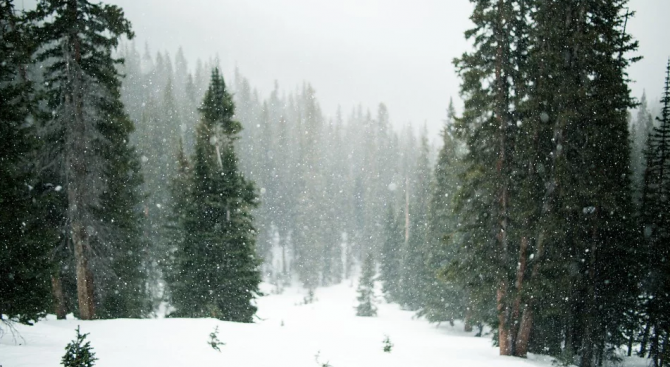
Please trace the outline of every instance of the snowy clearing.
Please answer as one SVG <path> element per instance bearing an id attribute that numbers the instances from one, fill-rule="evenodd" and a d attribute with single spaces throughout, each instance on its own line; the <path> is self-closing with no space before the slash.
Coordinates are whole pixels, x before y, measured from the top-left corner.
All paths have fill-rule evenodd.
<path id="1" fill-rule="evenodd" d="M 527 360 L 498 356 L 498 349 L 491 346 L 490 336 L 478 338 L 462 331 L 462 323 L 452 327 L 445 323 L 438 327 L 420 319 L 413 319 L 413 312 L 400 310 L 396 304 L 379 303 L 378 318 L 355 317 L 355 288 L 347 282 L 340 285 L 317 289 L 315 302 L 307 305 L 301 304 L 305 293 L 302 289 L 288 288 L 282 295 L 269 295 L 259 299 L 259 321 L 255 324 L 243 324 L 219 321 L 214 319 L 126 319 L 91 321 L 67 320 L 58 322 L 53 315 L 33 326 L 16 326 L 22 337 L 15 342 L 8 333 L 0 341 L 0 364 L 4 367 L 39 366 L 59 366 L 65 345 L 74 338 L 76 325 L 81 325 L 82 332 L 90 333 L 89 339 L 99 360 L 96 365 L 100 367 L 125 366 L 163 367 L 170 366 L 271 366 L 317 367 L 315 356 L 319 352 L 319 361 L 335 367 L 376 366 L 518 366 L 551 366 L 550 358 L 533 356 Z M 207 344 L 208 335 L 219 325 L 219 339 L 224 343 L 219 354 Z M 382 342 L 387 334 L 394 345 L 391 353 L 384 353 Z"/>

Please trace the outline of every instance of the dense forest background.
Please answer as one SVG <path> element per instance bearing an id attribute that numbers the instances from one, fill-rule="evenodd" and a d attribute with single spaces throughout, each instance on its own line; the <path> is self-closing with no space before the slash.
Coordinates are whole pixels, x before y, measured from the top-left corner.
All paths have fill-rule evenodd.
<path id="1" fill-rule="evenodd" d="M 670 261 L 670 63 L 660 104 L 630 95 L 626 70 L 636 59 L 637 42 L 626 32 L 626 1 L 474 1 L 473 28 L 465 34 L 475 48 L 454 60 L 461 82 L 462 112 L 448 104 L 438 146 L 432 145 L 426 129 L 392 124 L 392 111 L 383 103 L 325 116 L 320 107 L 316 90 L 309 82 L 261 95 L 239 71 L 222 77 L 216 58 L 189 65 L 184 49 L 173 54 L 135 45 L 131 27 L 120 8 L 78 0 L 42 0 L 34 11 L 16 13 L 10 0 L 1 3 L 2 57 L 0 92 L 2 99 L 2 267 L 0 313 L 4 321 L 35 322 L 49 311 L 64 319 L 70 312 L 83 319 L 133 317 L 210 317 L 252 323 L 260 279 L 272 284 L 274 293 L 297 282 L 307 290 L 306 302 L 313 302 L 318 289 L 363 275 L 359 287 L 368 294 L 378 278 L 386 298 L 433 322 L 464 320 L 466 329 L 490 327 L 501 354 L 524 357 L 530 352 L 553 355 L 558 361 L 588 367 L 617 362 L 620 352 L 649 358 L 654 366 L 666 365 L 670 349 Z M 370 317 L 374 307 L 361 298 Z"/>

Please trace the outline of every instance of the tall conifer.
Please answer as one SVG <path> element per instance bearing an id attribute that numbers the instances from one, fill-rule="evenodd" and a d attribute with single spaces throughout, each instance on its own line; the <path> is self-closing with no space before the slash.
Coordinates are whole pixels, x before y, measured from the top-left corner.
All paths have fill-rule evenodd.
<path id="1" fill-rule="evenodd" d="M 255 233 L 251 211 L 258 203 L 253 183 L 246 180 L 239 171 L 234 145 L 242 125 L 233 119 L 234 107 L 232 97 L 227 91 L 223 78 L 216 67 L 212 73 L 211 82 L 200 109 L 201 121 L 197 128 L 195 152 L 192 171 L 188 206 L 175 209 L 183 211 L 179 218 L 182 237 L 177 247 L 170 277 L 173 306 L 175 310 L 171 316 L 188 317 L 213 317 L 228 321 L 252 322 L 256 309 L 253 300 L 259 293 L 260 274 L 258 268 L 260 264 L 255 252 Z M 175 187 L 180 184 L 176 180 Z"/>
<path id="2" fill-rule="evenodd" d="M 115 66 L 122 61 L 112 57 L 112 52 L 121 36 L 134 37 L 129 24 L 120 8 L 110 5 L 93 4 L 85 0 L 41 0 L 34 11 L 28 12 L 28 18 L 37 24 L 35 37 L 40 43 L 35 59 L 45 65 L 45 89 L 48 108 L 51 112 L 44 123 L 45 136 L 49 145 L 43 155 L 52 175 L 63 188 L 67 208 L 64 214 L 67 218 L 67 237 L 72 245 L 76 270 L 78 309 L 80 319 L 96 318 L 96 304 L 104 295 L 106 281 L 119 280 L 113 274 L 118 268 L 106 261 L 121 253 L 134 257 L 142 256 L 134 239 L 127 246 L 123 244 L 126 238 L 135 238 L 137 223 L 133 212 L 136 202 L 133 192 L 138 182 L 136 157 L 128 142 L 133 126 L 125 114 L 120 99 L 120 77 Z M 140 264 L 134 259 L 124 265 L 135 268 Z M 142 283 L 141 276 L 133 276 L 133 285 Z M 108 208 L 113 202 L 116 208 Z"/>

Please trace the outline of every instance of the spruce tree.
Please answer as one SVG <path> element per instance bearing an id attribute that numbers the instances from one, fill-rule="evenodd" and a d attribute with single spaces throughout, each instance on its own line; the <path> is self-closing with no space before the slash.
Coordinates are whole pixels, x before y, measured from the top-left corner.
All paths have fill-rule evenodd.
<path id="1" fill-rule="evenodd" d="M 647 255 L 647 261 L 644 271 L 644 306 L 646 310 L 646 318 L 645 333 L 641 348 L 641 354 L 645 355 L 648 351 L 653 367 L 662 366 L 668 363 L 670 332 L 670 215 L 670 60 L 667 67 L 663 96 L 661 100 L 662 106 L 661 114 L 657 119 L 660 125 L 651 131 L 647 140 L 646 159 L 647 163 L 645 172 L 641 212 L 641 221 Z"/>
<path id="2" fill-rule="evenodd" d="M 461 143 L 457 138 L 454 124 L 455 112 L 452 101 L 450 101 L 447 119 L 441 133 L 443 144 L 438 156 L 431 188 L 428 217 L 429 225 L 427 237 L 427 247 L 424 257 L 426 272 L 425 286 L 423 290 L 423 299 L 418 316 L 424 316 L 429 322 L 439 322 L 448 321 L 452 323 L 456 319 L 465 319 L 466 324 L 470 323 L 473 318 L 473 312 L 467 312 L 467 299 L 464 287 L 453 280 L 445 277 L 444 270 L 447 264 L 453 260 L 454 249 L 460 242 L 458 231 L 458 217 L 454 209 L 454 199 L 459 189 L 460 180 L 459 176 L 462 170 L 462 164 L 460 155 Z"/>
<path id="3" fill-rule="evenodd" d="M 376 272 L 374 258 L 371 252 L 368 252 L 362 264 L 361 273 L 359 280 L 357 292 L 358 294 L 357 298 L 358 304 L 356 311 L 356 316 L 372 317 L 377 315 L 377 309 L 375 305 L 375 294 L 374 290 L 375 276 Z"/>
<path id="4" fill-rule="evenodd" d="M 646 166 L 645 151 L 647 147 L 648 136 L 652 132 L 653 126 L 653 119 L 648 109 L 646 93 L 645 94 L 644 90 L 638 106 L 638 111 L 631 127 L 631 166 L 633 178 L 636 202 L 638 209 L 640 205 L 642 188 L 644 184 L 644 173 Z"/>
<path id="5" fill-rule="evenodd" d="M 63 188 L 63 194 L 66 198 L 67 233 L 74 249 L 79 317 L 83 319 L 96 318 L 95 299 L 105 292 L 105 282 L 118 280 L 106 260 L 123 253 L 141 257 L 135 242 L 127 248 L 120 239 L 133 238 L 130 242 L 134 242 L 136 223 L 133 210 L 136 203 L 132 193 L 138 182 L 136 174 L 131 172 L 137 169 L 136 158 L 127 138 L 134 126 L 125 114 L 120 99 L 120 77 L 115 66 L 122 61 L 112 57 L 112 51 L 121 36 L 133 37 L 129 22 L 124 18 L 122 9 L 110 5 L 92 4 L 85 0 L 43 0 L 38 2 L 36 9 L 28 13 L 28 18 L 37 24 L 35 36 L 39 41 L 35 59 L 44 64 L 46 104 L 51 112 L 44 122 L 45 138 L 49 145 L 43 156 L 51 170 L 45 170 L 45 175 L 52 175 Z M 137 269 L 139 262 L 134 260 L 120 267 L 128 265 Z M 133 277 L 132 284 L 142 284 L 142 279 Z M 117 208 L 106 208 L 113 203 Z"/>
<path id="6" fill-rule="evenodd" d="M 569 3 L 556 1 L 538 3 L 533 15 L 536 25 L 532 33 L 531 76 L 535 89 L 521 110 L 527 111 L 522 126 L 530 132 L 522 136 L 526 163 L 523 172 L 530 172 L 524 182 L 532 185 L 522 191 L 534 194 L 521 201 L 536 204 L 523 209 L 530 220 L 527 251 L 535 255 L 525 263 L 527 280 L 523 292 L 521 318 L 515 348 L 518 354 L 524 355 L 526 350 L 549 350 L 553 353 L 579 354 L 582 366 L 601 365 L 606 357 L 606 351 L 622 344 L 626 325 L 623 311 L 636 307 L 639 251 L 633 244 L 631 180 L 629 171 L 630 151 L 628 142 L 627 109 L 635 106 L 627 88 L 625 69 L 634 60 L 623 56 L 638 46 L 625 31 L 624 1 L 616 1 L 601 5 L 591 2 Z M 564 339 L 556 338 L 555 328 L 563 328 Z"/>
<path id="7" fill-rule="evenodd" d="M 412 180 L 409 207 L 409 232 L 403 251 L 401 277 L 401 303 L 406 307 L 412 310 L 418 310 L 423 302 L 424 290 L 426 286 L 427 270 L 425 264 L 425 256 L 427 248 L 428 230 L 428 215 L 430 195 L 430 187 L 432 175 L 429 160 L 429 147 L 425 131 L 421 138 L 420 155 L 416 165 L 415 176 Z"/>
<path id="8" fill-rule="evenodd" d="M 86 338 L 89 334 L 82 334 L 81 335 L 79 325 L 76 330 L 76 339 L 67 344 L 65 349 L 66 353 L 61 360 L 61 364 L 65 367 L 92 367 L 98 359 L 96 358 L 90 343 Z"/>
<path id="9" fill-rule="evenodd" d="M 4 0 L 0 2 L 0 151 L 2 155 L 0 162 L 0 247 L 0 318 L 5 316 L 11 320 L 30 323 L 45 315 L 51 303 L 49 294 L 52 269 L 49 256 L 56 233 L 51 229 L 42 229 L 39 217 L 43 214 L 43 201 L 49 197 L 38 193 L 34 162 L 35 152 L 38 147 L 35 122 L 36 109 L 32 84 L 27 78 L 27 66 L 30 61 L 30 39 L 27 26 L 15 13 L 12 1 Z"/>
<path id="10" fill-rule="evenodd" d="M 191 189 L 188 207 L 179 209 L 184 210 L 179 222 L 183 239 L 176 250 L 170 287 L 175 310 L 171 315 L 178 317 L 213 317 L 223 320 L 243 322 L 252 322 L 257 307 L 251 302 L 260 293 L 257 286 L 260 282 L 259 263 L 255 253 L 255 234 L 251 211 L 258 203 L 253 183 L 245 179 L 238 169 L 234 143 L 242 125 L 233 119 L 235 106 L 219 71 L 216 67 L 212 73 L 211 82 L 200 109 L 201 121 L 197 128 L 196 147 L 193 163 Z"/>
<path id="11" fill-rule="evenodd" d="M 514 289 L 513 282 L 519 244 L 514 237 L 513 209 L 516 204 L 517 189 L 516 185 L 517 163 L 516 141 L 520 132 L 517 125 L 519 105 L 526 95 L 525 85 L 526 59 L 528 48 L 528 2 L 521 0 L 501 0 L 495 1 L 475 0 L 471 19 L 475 26 L 466 32 L 466 38 L 474 40 L 475 50 L 455 60 L 455 65 L 462 79 L 461 92 L 465 99 L 465 108 L 462 117 L 458 121 L 458 134 L 467 143 L 468 153 L 464 159 L 466 166 L 462 188 L 456 207 L 462 221 L 462 242 L 449 272 L 471 288 L 471 302 L 483 306 L 494 298 L 496 303 L 497 320 L 491 322 L 498 332 L 497 340 L 501 355 L 513 355 L 512 327 L 515 323 L 512 302 Z"/>
<path id="12" fill-rule="evenodd" d="M 400 302 L 401 288 L 401 283 L 400 279 L 401 275 L 403 238 L 403 233 L 394 212 L 393 207 L 389 204 L 384 229 L 384 241 L 381 250 L 381 255 L 380 278 L 382 282 L 382 288 L 387 300 L 393 302 Z"/>

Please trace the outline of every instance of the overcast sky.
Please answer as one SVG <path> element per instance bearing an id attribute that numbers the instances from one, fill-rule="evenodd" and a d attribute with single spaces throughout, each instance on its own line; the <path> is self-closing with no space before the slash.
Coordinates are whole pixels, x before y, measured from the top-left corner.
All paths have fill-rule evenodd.
<path id="1" fill-rule="evenodd" d="M 164 0 L 107 0 L 123 7 L 134 28 L 140 50 L 147 41 L 154 52 L 168 50 L 172 55 L 182 45 L 192 68 L 197 58 L 207 59 L 218 54 L 226 78 L 231 79 L 235 65 L 264 96 L 271 90 L 275 79 L 283 89 L 292 89 L 304 81 L 312 83 L 326 115 L 332 116 L 339 104 L 347 113 L 353 105 L 360 103 L 374 111 L 380 102 L 386 102 L 395 125 L 427 123 L 433 134 L 440 128 L 450 96 L 460 109 L 457 78 L 451 61 L 470 47 L 462 33 L 471 26 L 469 19 L 472 8 L 468 0 Z M 670 0 L 630 0 L 629 7 L 637 12 L 636 17 L 629 21 L 628 29 L 640 42 L 639 53 L 645 58 L 630 69 L 632 93 L 638 97 L 645 88 L 650 99 L 657 100 L 661 92 L 666 61 L 670 55 L 670 23 L 666 20 L 670 11 Z"/>

